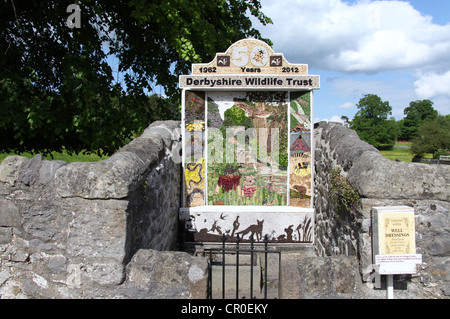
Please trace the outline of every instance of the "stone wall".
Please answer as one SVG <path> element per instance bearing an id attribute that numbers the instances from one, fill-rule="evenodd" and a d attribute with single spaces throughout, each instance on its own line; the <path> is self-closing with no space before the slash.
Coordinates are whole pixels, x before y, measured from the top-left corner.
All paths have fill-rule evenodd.
<path id="1" fill-rule="evenodd" d="M 449 222 L 450 200 L 450 167 L 446 165 L 433 165 L 392 161 L 385 158 L 372 146 L 359 139 L 356 132 L 348 129 L 339 124 L 321 122 L 315 130 L 315 188 L 316 232 L 315 251 L 318 256 L 347 256 L 358 263 L 354 266 L 359 272 L 359 283 L 367 283 L 359 287 L 360 296 L 371 296 L 377 292 L 370 288 L 369 274 L 372 270 L 371 223 L 371 211 L 373 206 L 409 206 L 415 208 L 416 240 L 417 253 L 423 254 L 423 264 L 418 267 L 418 275 L 396 276 L 394 285 L 405 289 L 396 290 L 396 296 L 408 298 L 448 298 L 450 294 L 450 229 Z M 360 204 L 356 211 L 337 212 L 336 207 L 332 204 L 330 196 L 330 171 L 337 168 L 341 170 L 341 175 L 346 178 L 361 196 Z M 358 279 L 352 292 L 357 293 Z"/>
<path id="2" fill-rule="evenodd" d="M 93 163 L 67 163 L 59 161 L 48 161 L 38 155 L 32 159 L 16 156 L 5 158 L 0 167 L 0 298 L 206 298 L 207 259 L 177 251 L 178 215 L 180 205 L 181 173 L 179 146 L 180 141 L 179 122 L 154 122 L 143 134 L 105 161 Z M 370 280 L 371 264 L 371 209 L 375 206 L 405 205 L 415 208 L 417 253 L 423 254 L 423 264 L 419 266 L 417 275 L 396 276 L 394 284 L 396 298 L 449 298 L 450 236 L 449 218 L 450 204 L 450 166 L 395 162 L 385 159 L 375 148 L 359 139 L 356 133 L 338 124 L 321 122 L 315 130 L 315 246 L 290 247 L 282 252 L 280 298 L 384 298 L 385 290 L 375 288 Z M 330 171 L 339 168 L 341 173 L 361 195 L 360 203 L 355 210 L 337 211 L 330 198 Z"/>
<path id="3" fill-rule="evenodd" d="M 193 257 L 185 253 L 169 251 L 176 249 L 178 244 L 178 213 L 180 205 L 181 165 L 174 157 L 180 142 L 179 121 L 154 122 L 141 136 L 122 148 L 108 159 L 100 162 L 85 163 L 79 162 L 67 164 L 61 161 L 48 161 L 38 155 L 31 159 L 14 155 L 5 159 L 0 166 L 0 298 L 188 298 L 203 297 L 206 291 L 206 261 L 199 257 Z"/>

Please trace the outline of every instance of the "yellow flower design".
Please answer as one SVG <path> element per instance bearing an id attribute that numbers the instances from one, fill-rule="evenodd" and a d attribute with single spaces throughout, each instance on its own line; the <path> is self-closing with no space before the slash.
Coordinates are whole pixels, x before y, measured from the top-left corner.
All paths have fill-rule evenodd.
<path id="1" fill-rule="evenodd" d="M 205 163 L 205 159 L 204 158 L 199 162 L 194 162 L 188 163 L 186 164 L 185 173 L 185 182 L 187 186 L 188 187 L 190 187 L 192 183 L 193 184 L 197 187 L 202 188 L 204 188 L 204 176 L 203 168 Z"/>
<path id="2" fill-rule="evenodd" d="M 191 132 L 194 131 L 204 131 L 205 127 L 205 122 L 197 122 L 195 123 L 190 123 L 186 124 L 186 128 Z"/>
<path id="3" fill-rule="evenodd" d="M 310 173 L 311 175 L 311 168 L 301 169 L 300 169 L 296 167 L 294 170 L 295 175 L 302 177 L 305 177 L 309 175 Z"/>

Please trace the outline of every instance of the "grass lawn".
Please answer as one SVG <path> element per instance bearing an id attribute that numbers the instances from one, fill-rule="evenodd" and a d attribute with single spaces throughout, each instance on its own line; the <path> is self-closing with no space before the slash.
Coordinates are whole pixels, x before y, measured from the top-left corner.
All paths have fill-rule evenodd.
<path id="1" fill-rule="evenodd" d="M 99 157 L 98 155 L 92 154 L 87 154 L 69 155 L 64 151 L 60 153 L 56 152 L 52 152 L 53 158 L 50 156 L 43 156 L 48 160 L 61 160 L 69 163 L 72 162 L 91 162 L 100 161 L 108 158 L 108 156 Z M 13 155 L 18 155 L 20 154 L 14 153 L 0 153 L 0 163 L 7 157 Z M 26 153 L 21 153 L 20 156 L 26 157 L 28 158 L 32 158 L 37 154 Z"/>
<path id="2" fill-rule="evenodd" d="M 413 157 L 413 155 L 410 151 L 409 144 L 410 146 L 410 142 L 397 142 L 393 149 L 389 151 L 380 151 L 381 154 L 385 157 L 389 159 L 395 161 L 397 158 L 401 161 L 407 162 L 411 162 Z M 433 154 L 425 154 L 424 158 L 433 158 Z"/>

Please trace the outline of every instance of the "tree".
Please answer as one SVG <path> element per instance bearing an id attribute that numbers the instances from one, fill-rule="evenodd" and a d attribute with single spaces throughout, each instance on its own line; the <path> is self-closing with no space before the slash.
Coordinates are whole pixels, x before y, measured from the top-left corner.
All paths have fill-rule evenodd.
<path id="1" fill-rule="evenodd" d="M 427 153 L 431 153 L 433 154 L 439 151 L 448 151 L 450 148 L 450 115 L 445 116 L 439 116 L 436 120 L 428 121 L 424 122 L 418 129 L 416 135 L 412 140 L 411 151 L 415 155 L 420 157 Z"/>
<path id="2" fill-rule="evenodd" d="M 438 116 L 438 112 L 433 108 L 433 102 L 429 100 L 419 100 L 410 102 L 409 107 L 405 108 L 404 111 L 405 117 L 402 121 L 400 127 L 401 130 L 399 138 L 403 140 L 411 140 L 417 133 L 418 129 L 424 122 L 436 120 Z"/>
<path id="3" fill-rule="evenodd" d="M 132 135 L 146 127 L 152 119 L 142 115 L 148 106 L 148 93 L 153 91 L 154 84 L 163 86 L 172 104 L 180 102 L 177 87 L 178 75 L 189 73 L 191 62 L 211 61 L 216 52 L 221 52 L 234 42 L 245 37 L 261 38 L 260 33 L 253 28 L 248 12 L 264 24 L 272 22 L 261 11 L 261 6 L 258 0 L 193 0 L 155 1 L 133 0 L 104 1 L 94 0 L 78 1 L 81 19 L 80 28 L 69 28 L 66 23 L 70 13 L 66 12 L 67 3 L 59 1 L 7 0 L 0 2 L 0 137 L 0 151 L 26 151 L 46 153 L 64 148 L 71 153 L 86 150 L 110 154 L 125 143 Z M 118 57 L 118 73 L 114 73 L 107 60 L 112 56 Z"/>
<path id="4" fill-rule="evenodd" d="M 358 110 L 350 124 L 350 128 L 355 130 L 361 139 L 379 149 L 387 149 L 391 148 L 395 145 L 396 135 L 396 123 L 392 118 L 388 120 L 388 115 L 390 115 L 392 108 L 387 101 L 383 102 L 381 98 L 373 94 L 367 94 L 357 103 Z"/>

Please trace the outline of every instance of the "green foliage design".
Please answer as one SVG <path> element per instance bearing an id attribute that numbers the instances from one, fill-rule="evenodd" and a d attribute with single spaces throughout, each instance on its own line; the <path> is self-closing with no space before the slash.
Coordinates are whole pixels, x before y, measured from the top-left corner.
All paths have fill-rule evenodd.
<path id="1" fill-rule="evenodd" d="M 230 109 L 226 110 L 224 114 L 224 120 L 223 124 L 225 127 L 238 126 L 244 126 L 246 129 L 253 126 L 250 118 L 245 115 L 245 111 L 235 105 L 233 105 Z"/>

